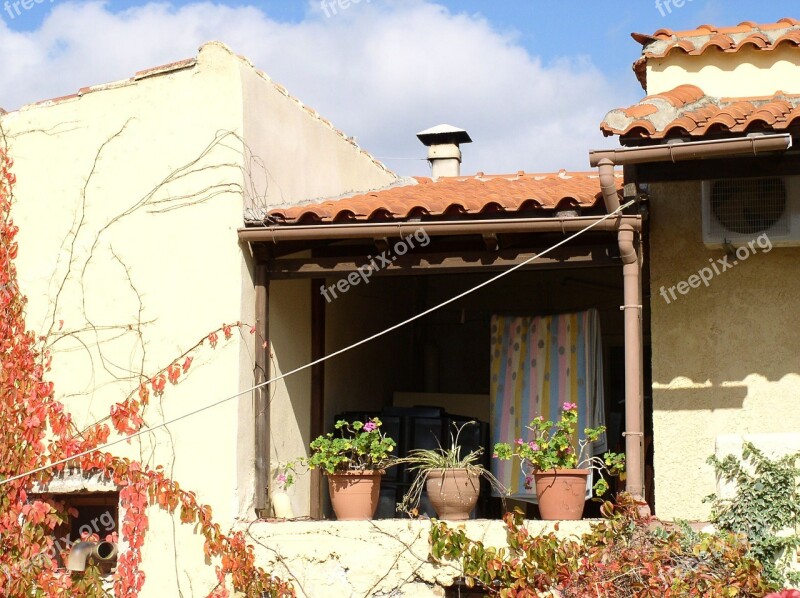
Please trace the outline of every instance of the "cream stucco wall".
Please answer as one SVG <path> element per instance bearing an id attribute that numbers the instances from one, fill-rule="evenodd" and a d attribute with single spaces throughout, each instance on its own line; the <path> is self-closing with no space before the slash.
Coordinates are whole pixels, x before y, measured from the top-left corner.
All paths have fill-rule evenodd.
<path id="1" fill-rule="evenodd" d="M 345 193 L 380 188 L 397 181 L 397 176 L 348 139 L 329 122 L 288 94 L 282 86 L 273 83 L 265 73 L 255 70 L 250 64 L 242 59 L 240 67 L 245 108 L 243 126 L 246 143 L 245 164 L 245 205 L 258 211 L 311 199 L 335 197 Z"/>
<path id="2" fill-rule="evenodd" d="M 459 569 L 449 565 L 435 565 L 428 561 L 430 521 L 380 520 L 375 521 L 270 523 L 258 522 L 245 528 L 256 546 L 256 558 L 285 579 L 293 580 L 299 598 L 329 596 L 354 597 L 390 596 L 398 598 L 444 597 L 444 588 L 452 585 L 459 576 Z M 507 529 L 501 520 L 472 520 L 464 522 L 452 522 L 450 526 L 463 525 L 470 539 L 483 541 L 486 547 L 507 547 Z M 560 522 L 528 521 L 524 524 L 532 535 L 554 532 L 560 538 L 578 539 L 590 530 L 591 521 L 585 520 Z"/>
<path id="3" fill-rule="evenodd" d="M 196 60 L 99 87 L 71 98 L 25 107 L 0 119 L 18 180 L 13 217 L 20 227 L 18 268 L 21 288 L 28 297 L 27 322 L 37 334 L 50 334 L 54 357 L 50 378 L 80 428 L 108 415 L 110 406 L 138 386 L 139 376 L 158 371 L 223 323 L 254 321 L 253 267 L 248 248 L 237 241 L 245 206 L 261 193 L 250 172 L 253 162 L 266 165 L 285 201 L 299 201 L 311 194 L 367 190 L 394 178 L 320 118 L 306 111 L 222 44 L 212 43 L 202 47 Z M 247 395 L 112 449 L 116 452 L 164 466 L 184 488 L 196 491 L 200 500 L 212 506 L 216 519 L 224 529 L 240 518 L 251 518 L 254 493 L 254 431 L 252 397 Z M 253 380 L 254 339 L 245 330 L 212 350 L 207 343 L 197 352 L 189 374 L 148 408 L 144 421 L 155 425 L 251 387 Z M 202 544 L 192 530 L 153 508 L 144 555 L 145 589 L 141 596 L 205 595 L 215 583 L 214 569 L 203 562 Z M 307 359 L 300 339 L 308 337 L 289 319 L 284 337 L 273 349 L 278 372 L 294 359 Z M 300 283 L 287 292 L 288 304 L 282 311 L 280 288 L 273 296 L 276 314 L 302 313 L 294 294 Z M 305 401 L 304 379 L 298 376 L 292 396 Z M 343 174 L 324 183 L 307 181 L 336 170 Z M 276 316 L 271 324 L 280 332 L 282 322 Z M 260 130 L 260 119 L 273 121 Z M 282 388 L 275 388 L 278 405 Z M 302 169 L 314 167 L 313 177 Z"/>
<path id="4" fill-rule="evenodd" d="M 679 50 L 673 51 L 666 57 L 647 59 L 647 93 L 651 95 L 665 92 L 684 84 L 696 85 L 708 95 L 714 97 L 736 97 L 771 96 L 779 90 L 791 94 L 800 93 L 800 53 L 792 46 L 786 44 L 768 52 L 746 48 L 734 53 L 726 53 L 710 50 L 699 56 L 689 56 Z"/>
<path id="5" fill-rule="evenodd" d="M 715 491 L 715 475 L 705 459 L 714 452 L 718 437 L 729 434 L 746 435 L 796 431 L 800 425 L 800 339 L 797 333 L 797 298 L 800 294 L 799 248 L 756 249 L 745 259 L 729 258 L 732 267 L 713 276 L 708 287 L 690 288 L 684 296 L 676 288 L 674 300 L 668 290 L 724 256 L 724 251 L 706 249 L 701 240 L 700 182 L 651 185 L 651 283 L 654 449 L 656 513 L 660 518 L 707 519 L 709 513 L 701 498 Z M 663 286 L 669 302 L 660 294 Z"/>
<path id="6" fill-rule="evenodd" d="M 270 285 L 269 309 L 270 317 L 271 365 L 273 378 L 311 362 L 311 289 L 309 280 L 293 281 L 273 281 Z M 270 439 L 271 463 L 274 467 L 306 455 L 310 439 L 311 373 L 309 368 L 294 375 L 275 382 L 270 389 L 270 410 L 271 416 Z M 310 476 L 301 475 L 290 489 L 292 508 L 295 515 L 308 515 L 310 507 Z"/>

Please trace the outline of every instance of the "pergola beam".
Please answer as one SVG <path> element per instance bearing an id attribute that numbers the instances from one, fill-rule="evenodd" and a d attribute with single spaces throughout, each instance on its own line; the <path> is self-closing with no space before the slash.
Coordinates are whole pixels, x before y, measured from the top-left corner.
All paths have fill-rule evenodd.
<path id="1" fill-rule="evenodd" d="M 480 252 L 462 252 L 456 255 L 448 253 L 395 256 L 385 256 L 388 265 L 370 256 L 326 257 L 272 259 L 266 265 L 271 280 L 341 276 L 367 269 L 371 261 L 379 268 L 370 272 L 367 276 L 413 275 L 485 272 L 501 270 L 520 264 L 536 256 L 538 251 L 505 250 L 494 253 Z M 550 253 L 527 264 L 520 269 L 530 270 L 562 268 L 601 267 L 620 266 L 619 258 L 611 255 L 607 245 L 595 245 L 564 248 Z"/>

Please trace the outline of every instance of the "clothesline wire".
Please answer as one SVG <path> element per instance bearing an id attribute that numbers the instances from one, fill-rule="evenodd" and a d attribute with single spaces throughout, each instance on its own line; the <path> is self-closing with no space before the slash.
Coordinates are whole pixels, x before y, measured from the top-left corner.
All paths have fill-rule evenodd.
<path id="1" fill-rule="evenodd" d="M 613 211 L 541 252 L 536 254 L 482 282 L 440 303 L 370 336 L 275 377 L 199 408 L 95 447 L 13 476 L 0 480 L 0 486 L 69 462 L 106 449 L 204 412 L 241 396 L 310 368 L 349 351 L 405 326 L 465 297 L 491 284 L 529 264 L 537 259 L 566 244 L 603 222 L 621 213 L 624 209 L 633 204 L 635 200 L 631 200 Z"/>

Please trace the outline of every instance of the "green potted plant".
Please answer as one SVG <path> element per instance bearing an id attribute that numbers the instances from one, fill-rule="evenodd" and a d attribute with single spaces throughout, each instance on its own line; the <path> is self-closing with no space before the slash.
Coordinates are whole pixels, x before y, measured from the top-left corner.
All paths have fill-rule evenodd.
<path id="1" fill-rule="evenodd" d="M 605 471 L 612 475 L 616 475 L 624 471 L 624 454 L 607 452 L 602 458 L 586 454 L 587 448 L 605 432 L 605 426 L 584 429 L 584 439 L 572 446 L 578 420 L 577 404 L 563 403 L 560 420 L 556 423 L 539 416 L 526 427 L 533 433 L 533 438 L 528 440 L 519 437 L 514 445 L 506 443 L 497 443 L 494 448 L 494 457 L 504 460 L 517 458 L 526 477 L 526 489 L 535 486 L 541 517 L 546 520 L 576 520 L 581 518 L 585 501 L 586 483 L 591 470 Z M 608 489 L 607 481 L 601 476 L 593 487 L 598 496 L 604 494 Z"/>
<path id="2" fill-rule="evenodd" d="M 310 444 L 311 456 L 303 462 L 310 469 L 321 468 L 327 477 L 332 506 L 338 520 L 355 520 L 372 519 L 377 508 L 380 489 L 380 480 L 385 468 L 392 463 L 391 454 L 396 445 L 395 441 L 385 436 L 380 429 L 382 422 L 376 417 L 365 422 L 340 420 L 335 425 L 338 435 L 330 433 L 318 437 Z"/>
<path id="3" fill-rule="evenodd" d="M 451 448 L 444 449 L 440 446 L 435 449 L 415 449 L 410 451 L 408 456 L 395 460 L 396 464 L 408 464 L 410 470 L 417 474 L 409 490 L 398 505 L 398 510 L 412 516 L 417 515 L 423 489 L 427 490 L 427 495 L 439 518 L 453 520 L 464 520 L 468 518 L 476 503 L 480 492 L 480 476 L 486 477 L 498 490 L 504 491 L 503 487 L 492 474 L 477 462 L 484 449 L 478 449 L 470 452 L 462 457 L 462 448 L 459 444 L 459 436 L 464 427 L 477 423 L 473 421 L 458 426 L 454 423 L 455 434 L 451 434 Z"/>

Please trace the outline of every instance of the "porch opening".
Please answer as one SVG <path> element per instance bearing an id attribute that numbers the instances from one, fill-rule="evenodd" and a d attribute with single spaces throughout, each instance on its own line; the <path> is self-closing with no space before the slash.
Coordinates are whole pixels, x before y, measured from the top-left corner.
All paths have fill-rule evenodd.
<path id="1" fill-rule="evenodd" d="M 589 257 L 583 261 L 569 258 L 517 271 L 415 322 L 332 359 L 305 385 L 287 383 L 287 391 L 296 395 L 291 403 L 295 409 L 303 403 L 296 394 L 311 392 L 310 402 L 318 402 L 315 424 L 315 405 L 297 410 L 298 423 L 305 445 L 316 435 L 309 431 L 331 432 L 337 418 L 358 419 L 378 415 L 384 420 L 384 428 L 404 452 L 412 448 L 429 448 L 446 443 L 450 424 L 474 419 L 484 423 L 461 444 L 482 444 L 487 467 L 491 462 L 490 363 L 490 323 L 493 315 L 538 316 L 597 310 L 600 319 L 604 405 L 609 450 L 624 452 L 624 379 L 623 278 L 615 242 L 607 236 L 590 246 L 571 250 Z M 481 258 L 466 268 L 463 251 L 450 251 L 446 268 L 442 257 L 417 257 L 429 267 L 388 270 L 359 284 L 338 285 L 355 267 L 335 271 L 335 263 L 358 263 L 358 252 L 346 247 L 329 248 L 325 260 L 306 258 L 305 276 L 282 271 L 270 283 L 271 322 L 277 322 L 290 307 L 302 310 L 303 328 L 287 327 L 311 344 L 312 357 L 326 355 L 398 323 L 480 283 L 498 270 L 490 266 L 495 257 L 483 248 L 490 267 L 481 268 Z M 399 517 L 395 510 L 412 479 L 411 473 L 398 468 L 384 476 L 378 518 Z M 311 483 L 311 516 L 333 517 L 321 475 Z M 484 488 L 474 517 L 498 517 L 501 513 L 501 501 Z M 280 430 L 272 429 L 270 436 L 278 462 L 295 456 L 281 453 Z M 649 339 L 645 328 L 645 389 L 649 389 Z M 649 458 L 646 476 L 650 501 L 652 494 L 652 469 Z M 534 504 L 520 503 L 532 518 L 538 514 Z M 306 294 L 302 305 L 280 298 L 299 295 Z M 361 244 L 362 261 L 377 249 Z M 596 505 L 588 501 L 585 516 L 595 515 Z M 645 397 L 646 423 L 651 410 L 648 391 Z M 645 447 L 650 446 L 651 426 L 647 422 Z M 434 515 L 428 504 L 423 503 L 421 512 Z M 274 273 L 278 263 L 292 261 L 275 259 L 271 268 Z M 461 268 L 452 266 L 460 258 Z"/>

